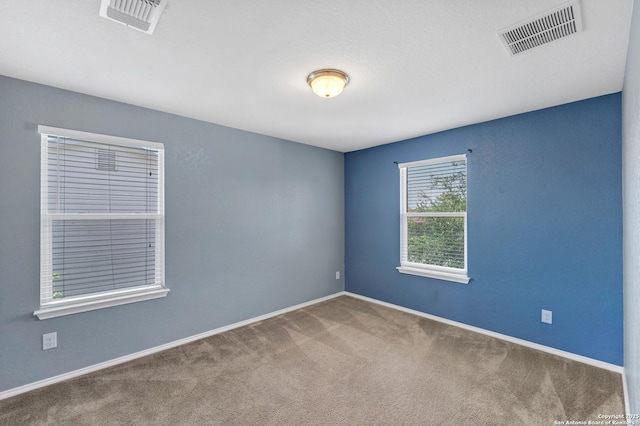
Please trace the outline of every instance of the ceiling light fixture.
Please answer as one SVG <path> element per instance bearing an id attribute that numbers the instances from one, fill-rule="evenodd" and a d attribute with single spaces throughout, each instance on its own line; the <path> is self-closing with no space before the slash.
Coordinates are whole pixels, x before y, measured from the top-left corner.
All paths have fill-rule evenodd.
<path id="1" fill-rule="evenodd" d="M 345 72 L 335 69 L 321 69 L 313 72 L 308 75 L 307 80 L 308 84 L 317 95 L 324 98 L 330 98 L 339 95 L 350 81 L 349 77 Z"/>

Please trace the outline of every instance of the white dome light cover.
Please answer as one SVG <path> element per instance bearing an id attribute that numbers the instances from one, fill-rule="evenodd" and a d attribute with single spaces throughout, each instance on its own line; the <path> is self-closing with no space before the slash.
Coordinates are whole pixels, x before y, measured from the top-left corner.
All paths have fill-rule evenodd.
<path id="1" fill-rule="evenodd" d="M 349 76 L 345 72 L 335 69 L 320 69 L 309 74 L 307 78 L 307 82 L 314 92 L 317 95 L 324 98 L 330 98 L 339 95 L 350 80 Z"/>

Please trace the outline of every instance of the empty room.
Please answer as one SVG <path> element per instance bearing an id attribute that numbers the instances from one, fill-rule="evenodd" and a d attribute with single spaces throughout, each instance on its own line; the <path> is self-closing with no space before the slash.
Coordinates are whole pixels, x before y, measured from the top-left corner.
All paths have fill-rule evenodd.
<path id="1" fill-rule="evenodd" d="M 480 2 L 432 0 L 227 1 L 211 0 L 1 0 L 0 5 L 0 425 L 370 425 L 526 425 L 615 424 L 640 425 L 640 7 L 631 0 L 489 0 Z"/>

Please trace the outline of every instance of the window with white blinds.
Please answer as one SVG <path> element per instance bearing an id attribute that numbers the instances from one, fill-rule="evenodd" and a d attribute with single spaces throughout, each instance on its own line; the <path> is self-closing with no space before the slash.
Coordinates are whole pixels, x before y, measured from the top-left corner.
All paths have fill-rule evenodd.
<path id="1" fill-rule="evenodd" d="M 401 272 L 464 283 L 469 283 L 467 268 L 467 171 L 465 154 L 447 157 L 399 164 L 401 183 L 401 232 L 400 267 L 396 268 Z"/>
<path id="2" fill-rule="evenodd" d="M 43 319 L 166 296 L 168 290 L 164 284 L 164 150 L 163 144 L 40 126 L 41 142 L 41 288 L 40 309 L 33 314 Z"/>

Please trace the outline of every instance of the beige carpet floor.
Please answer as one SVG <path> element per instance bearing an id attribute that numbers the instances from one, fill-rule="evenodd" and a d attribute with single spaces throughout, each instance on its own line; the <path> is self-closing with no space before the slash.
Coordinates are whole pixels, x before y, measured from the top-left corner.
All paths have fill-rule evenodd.
<path id="1" fill-rule="evenodd" d="M 65 382 L 0 401 L 0 425 L 341 425 L 553 425 L 555 421 L 598 419 L 598 414 L 623 414 L 624 410 L 621 376 L 615 373 L 384 307 L 351 297 L 343 296 L 334 299 Z"/>

